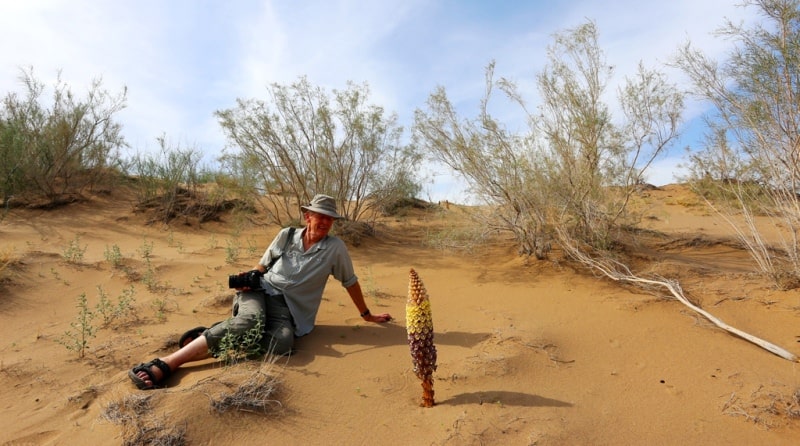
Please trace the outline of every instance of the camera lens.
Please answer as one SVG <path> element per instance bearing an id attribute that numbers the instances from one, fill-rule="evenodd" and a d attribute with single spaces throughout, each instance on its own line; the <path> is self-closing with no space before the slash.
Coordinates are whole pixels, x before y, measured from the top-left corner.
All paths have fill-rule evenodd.
<path id="1" fill-rule="evenodd" d="M 264 275 L 260 271 L 254 270 L 240 275 L 229 275 L 228 282 L 230 288 L 247 288 L 255 290 L 258 289 L 262 289 L 260 278 Z"/>

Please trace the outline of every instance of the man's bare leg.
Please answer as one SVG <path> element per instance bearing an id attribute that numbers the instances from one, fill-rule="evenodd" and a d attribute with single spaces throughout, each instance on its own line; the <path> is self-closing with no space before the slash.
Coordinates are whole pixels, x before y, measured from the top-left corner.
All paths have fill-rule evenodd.
<path id="1" fill-rule="evenodd" d="M 174 371 L 182 365 L 188 362 L 203 360 L 211 357 L 209 352 L 207 340 L 205 336 L 201 335 L 182 348 L 171 354 L 161 359 Z M 162 371 L 158 367 L 154 366 L 150 369 L 157 381 L 160 381 L 163 375 Z M 148 375 L 144 372 L 140 372 L 136 375 L 149 385 L 153 385 Z"/>

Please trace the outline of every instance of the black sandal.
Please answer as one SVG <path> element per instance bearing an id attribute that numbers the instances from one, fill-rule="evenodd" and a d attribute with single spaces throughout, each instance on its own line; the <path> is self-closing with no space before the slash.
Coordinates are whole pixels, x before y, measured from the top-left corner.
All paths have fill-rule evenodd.
<path id="1" fill-rule="evenodd" d="M 160 384 L 167 380 L 170 376 L 172 371 L 168 365 L 162 360 L 158 358 L 156 358 L 147 363 L 143 363 L 136 366 L 128 372 L 130 378 L 140 390 L 149 390 L 161 387 Z M 162 378 L 157 379 L 151 369 L 154 365 L 162 371 Z M 138 375 L 139 371 L 146 373 L 149 379 L 152 384 L 148 385 L 145 380 L 141 379 Z"/>
<path id="2" fill-rule="evenodd" d="M 178 347 L 182 348 L 201 335 L 208 328 L 201 326 L 189 330 L 184 333 L 180 338 L 178 342 Z M 224 321 L 220 321 L 215 323 L 210 327 L 214 327 Z"/>
<path id="3" fill-rule="evenodd" d="M 182 348 L 201 335 L 208 328 L 201 326 L 194 328 L 187 331 L 181 336 L 178 342 L 178 347 Z"/>

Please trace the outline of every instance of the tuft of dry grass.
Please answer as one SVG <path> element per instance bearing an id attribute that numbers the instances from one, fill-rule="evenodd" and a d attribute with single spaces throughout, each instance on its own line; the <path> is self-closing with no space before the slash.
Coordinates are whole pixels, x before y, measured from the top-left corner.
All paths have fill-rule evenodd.
<path id="1" fill-rule="evenodd" d="M 273 355 L 267 354 L 262 362 L 255 366 L 250 363 L 243 362 L 226 369 L 225 373 L 199 381 L 192 389 L 199 388 L 209 398 L 211 407 L 216 413 L 223 414 L 231 410 L 272 415 L 280 413 L 284 408 L 281 398 L 284 392 L 283 383 L 275 369 L 275 363 L 280 357 Z"/>
<path id="2" fill-rule="evenodd" d="M 217 413 L 224 413 L 231 410 L 267 414 L 276 414 L 283 410 L 283 405 L 279 399 L 283 391 L 282 382 L 273 369 L 273 363 L 270 359 L 261 363 L 259 367 L 247 373 L 244 380 L 237 382 L 237 374 L 233 374 L 230 381 L 217 380 L 218 382 L 231 390 L 221 392 L 217 395 L 211 397 L 211 406 Z"/>
<path id="3" fill-rule="evenodd" d="M 794 389 L 787 394 L 779 389 L 767 389 L 762 385 L 750 394 L 750 401 L 745 401 L 734 392 L 723 406 L 723 413 L 733 416 L 740 416 L 766 429 L 800 421 L 800 387 Z"/>
<path id="4" fill-rule="evenodd" d="M 432 248 L 445 252 L 460 252 L 473 253 L 478 247 L 486 244 L 489 239 L 489 231 L 479 226 L 467 227 L 462 227 L 450 225 L 442 225 L 444 226 L 430 228 L 426 231 L 423 245 Z"/>
<path id="5" fill-rule="evenodd" d="M 118 425 L 129 423 L 147 414 L 152 409 L 151 401 L 153 394 L 136 393 L 128 395 L 121 400 L 115 400 L 106 405 L 101 413 L 101 417 L 106 420 Z"/>
<path id="6" fill-rule="evenodd" d="M 102 418 L 112 423 L 122 427 L 123 446 L 132 446 L 155 445 L 162 446 L 183 446 L 187 444 L 186 433 L 186 426 L 171 424 L 166 417 L 154 414 L 152 409 L 154 393 L 144 394 L 138 393 L 128 395 L 121 400 L 113 401 L 106 406 L 101 413 Z"/>
<path id="7" fill-rule="evenodd" d="M 0 251 L 0 284 L 7 280 L 11 277 L 11 268 L 18 260 L 14 254 L 12 248 L 6 248 Z"/>

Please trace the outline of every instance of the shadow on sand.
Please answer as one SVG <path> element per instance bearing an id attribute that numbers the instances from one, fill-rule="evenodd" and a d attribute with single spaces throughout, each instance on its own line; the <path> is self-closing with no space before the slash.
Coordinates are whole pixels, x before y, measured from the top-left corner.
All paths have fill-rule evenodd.
<path id="1" fill-rule="evenodd" d="M 296 340 L 295 346 L 296 351 L 291 360 L 292 364 L 311 362 L 316 355 L 336 357 L 342 357 L 352 353 L 375 349 L 403 345 L 408 345 L 406 327 L 393 323 L 379 325 L 373 324 L 362 326 L 340 325 L 319 325 L 308 335 Z M 471 348 L 490 337 L 491 333 L 480 333 L 454 332 L 434 333 L 434 344 L 438 346 L 447 345 Z M 364 348 L 346 353 L 337 350 L 337 346 L 347 346 L 360 345 Z"/>
<path id="2" fill-rule="evenodd" d="M 390 322 L 386 324 L 373 324 L 361 326 L 345 325 L 317 325 L 311 333 L 295 340 L 295 350 L 289 357 L 275 359 L 277 364 L 285 364 L 291 366 L 301 366 L 312 362 L 316 356 L 342 357 L 359 352 L 388 347 L 407 346 L 407 334 L 405 326 Z M 454 332 L 435 333 L 434 342 L 437 346 L 447 345 L 471 348 L 491 337 L 491 333 L 480 333 Z M 193 370 L 204 370 L 225 366 L 212 358 L 204 361 L 186 364 L 174 372 L 169 384 L 174 385 Z M 336 348 L 340 346 L 363 346 L 357 350 L 348 349 L 347 353 Z"/>
<path id="3" fill-rule="evenodd" d="M 479 392 L 471 392 L 458 394 L 445 400 L 436 402 L 437 405 L 498 404 L 505 406 L 546 407 L 573 407 L 571 403 L 535 395 L 518 392 L 504 391 L 483 391 Z"/>

